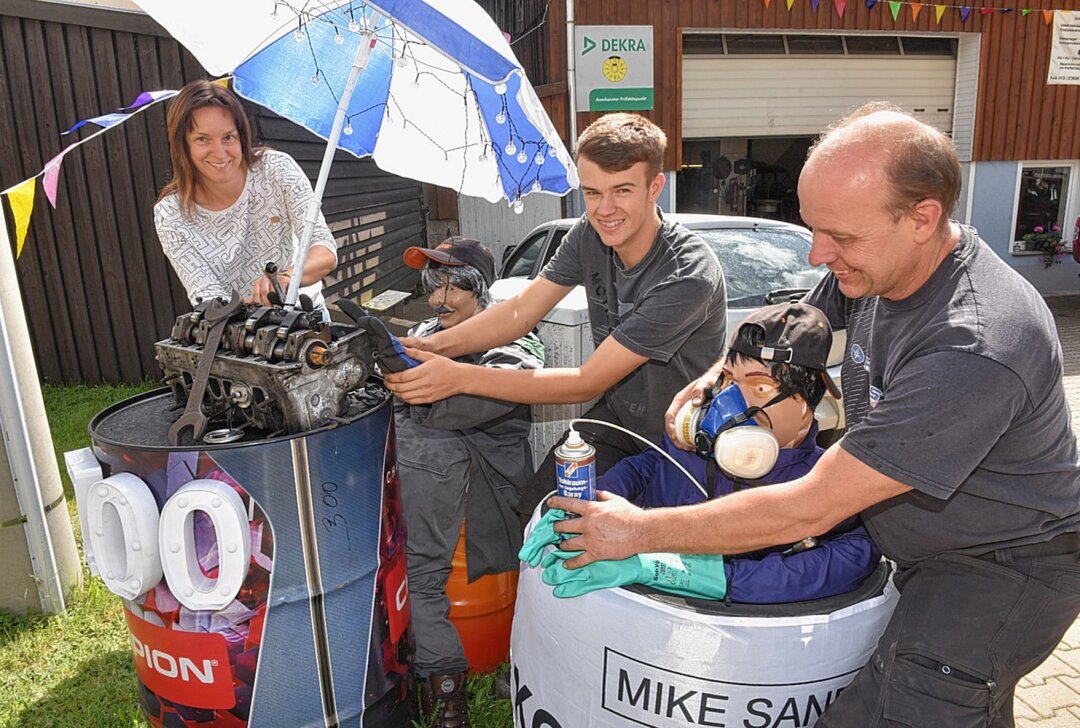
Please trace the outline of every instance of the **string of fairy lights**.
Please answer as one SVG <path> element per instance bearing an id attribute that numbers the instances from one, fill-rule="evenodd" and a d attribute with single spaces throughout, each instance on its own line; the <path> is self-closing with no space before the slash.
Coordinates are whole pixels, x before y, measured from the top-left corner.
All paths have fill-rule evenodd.
<path id="1" fill-rule="evenodd" d="M 418 47 L 431 47 L 393 19 L 384 17 L 375 35 L 375 51 L 386 54 L 400 73 L 413 72 L 413 86 L 419 86 L 426 78 L 438 83 L 451 92 L 460 93 L 466 110 L 466 133 L 473 122 L 480 140 L 449 146 L 440 143 L 422 127 L 409 119 L 391 89 L 386 99 L 347 113 L 342 131 L 345 136 L 353 134 L 353 121 L 367 113 L 377 112 L 385 115 L 385 123 L 401 123 L 403 128 L 409 127 L 426 139 L 449 160 L 451 154 L 463 154 L 464 162 L 459 189 L 463 187 L 471 152 L 478 152 L 477 159 L 483 163 L 492 158 L 497 168 L 496 180 L 509 180 L 516 193 L 508 194 L 514 211 L 523 210 L 521 198 L 525 193 L 541 191 L 540 169 L 548 156 L 555 157 L 558 150 L 544 138 L 527 136 L 516 122 L 507 101 L 508 84 L 503 80 L 491 86 L 501 101 L 501 109 L 492 117 L 495 124 L 506 129 L 507 142 L 496 145 L 482 113 L 473 75 L 459 68 L 449 69 L 428 63 L 416 53 Z M 336 105 L 339 101 L 338 93 L 327 81 L 311 31 L 316 24 L 323 24 L 333 31 L 335 44 L 345 44 L 345 33 L 358 34 L 373 30 L 369 23 L 375 9 L 363 2 L 351 2 L 330 7 L 320 2 L 311 2 L 298 5 L 285 0 L 275 0 L 272 18 L 288 13 L 288 22 L 297 24 L 291 35 L 297 43 L 306 43 L 315 70 L 311 78 L 313 87 L 324 83 Z M 456 85 L 447 81 L 448 76 L 464 76 L 465 90 L 461 93 Z M 523 166 L 515 167 L 508 162 L 510 158 Z M 474 100 L 470 114 L 470 97 Z"/>

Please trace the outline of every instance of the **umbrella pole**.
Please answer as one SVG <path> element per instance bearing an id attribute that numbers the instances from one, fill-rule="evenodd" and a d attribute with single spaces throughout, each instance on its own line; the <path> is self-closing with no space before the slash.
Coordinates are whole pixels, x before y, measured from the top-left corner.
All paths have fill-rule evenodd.
<path id="1" fill-rule="evenodd" d="M 308 207 L 302 236 L 294 258 L 293 273 L 286 296 L 285 306 L 290 309 L 295 307 L 314 228 L 321 208 L 321 204 L 333 159 L 344 123 L 346 112 L 360 74 L 367 65 L 376 41 L 376 28 L 382 17 L 380 12 L 376 10 L 373 14 L 367 28 L 361 33 L 362 38 L 356 53 L 345 88 L 341 96 L 322 161 L 314 192 Z"/>

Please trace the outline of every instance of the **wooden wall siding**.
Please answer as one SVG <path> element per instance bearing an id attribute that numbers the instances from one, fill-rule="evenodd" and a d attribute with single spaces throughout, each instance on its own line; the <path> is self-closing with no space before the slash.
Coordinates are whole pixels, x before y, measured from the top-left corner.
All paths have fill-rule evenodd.
<path id="1" fill-rule="evenodd" d="M 157 193 L 170 175 L 164 101 L 66 156 L 59 177 L 56 210 L 51 209 L 39 184 L 27 241 L 17 266 L 39 372 L 44 381 L 131 382 L 160 376 L 152 344 L 168 334 L 176 316 L 191 306 L 161 249 L 153 226 L 152 209 Z M 175 88 L 206 73 L 192 57 L 147 16 L 26 0 L 5 0 L 0 11 L 0 190 L 37 173 L 69 140 L 58 135 L 77 120 L 108 112 L 146 90 Z M 410 286 L 413 272 L 400 264 L 401 249 L 424 238 L 420 184 L 383 173 L 371 162 L 339 153 L 328 187 L 324 210 L 336 231 L 344 267 L 327 280 L 327 295 L 366 298 L 389 287 Z M 255 115 L 260 138 L 294 155 L 314 181 L 324 144 L 295 125 L 264 112 Z M 94 133 L 93 126 L 75 134 Z"/>
<path id="2" fill-rule="evenodd" d="M 965 24 L 955 7 L 949 7 L 938 25 L 932 3 L 927 3 L 914 23 L 906 3 L 895 22 L 884 0 L 869 11 L 862 0 L 849 0 L 843 18 L 838 17 L 830 0 L 822 0 L 816 13 L 807 0 L 797 0 L 789 13 L 783 0 L 774 0 L 767 9 L 761 0 L 576 0 L 575 24 L 650 24 L 654 26 L 654 79 L 658 108 L 646 113 L 668 133 L 669 142 L 665 168 L 676 169 L 680 166 L 681 30 L 855 31 L 888 34 L 911 32 L 936 34 L 981 33 L 979 87 L 975 125 L 973 160 L 1074 159 L 1080 156 L 1080 86 L 1047 86 L 1048 50 L 1052 28 L 1043 22 L 1040 9 L 1075 9 L 1076 5 L 1064 0 L 1028 0 L 1022 5 L 1037 11 L 1024 18 L 1019 11 L 982 15 L 976 7 Z M 566 4 L 554 0 L 547 11 L 551 61 L 549 82 L 566 81 Z M 980 0 L 979 7 L 1016 8 L 1013 0 Z M 578 132 L 600 115 L 586 112 L 578 114 Z M 566 111 L 561 115 L 552 117 L 564 139 L 567 132 Z M 545 100 L 550 111 L 556 105 Z"/>

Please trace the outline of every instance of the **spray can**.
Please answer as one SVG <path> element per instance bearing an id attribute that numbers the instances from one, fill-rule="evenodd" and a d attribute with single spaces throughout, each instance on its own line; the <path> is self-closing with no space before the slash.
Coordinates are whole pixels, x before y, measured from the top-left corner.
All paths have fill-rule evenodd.
<path id="1" fill-rule="evenodd" d="M 595 448 L 584 441 L 576 430 L 571 428 L 568 437 L 555 451 L 555 463 L 557 479 L 557 495 L 595 501 L 596 479 Z"/>

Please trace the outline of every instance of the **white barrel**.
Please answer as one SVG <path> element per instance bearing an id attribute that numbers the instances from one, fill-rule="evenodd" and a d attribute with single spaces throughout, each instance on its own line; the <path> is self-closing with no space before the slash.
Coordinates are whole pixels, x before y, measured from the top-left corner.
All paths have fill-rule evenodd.
<path id="1" fill-rule="evenodd" d="M 861 589 L 849 595 L 791 605 L 734 605 L 681 598 L 633 587 L 602 590 L 576 598 L 558 599 L 541 579 L 542 570 L 522 564 L 511 641 L 515 727 L 568 728 L 587 725 L 591 728 L 725 726 L 768 728 L 775 726 L 811 726 L 869 659 L 899 599 L 886 561 Z"/>

